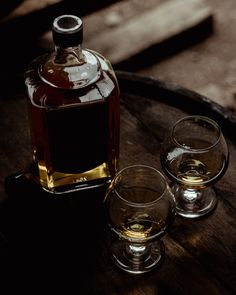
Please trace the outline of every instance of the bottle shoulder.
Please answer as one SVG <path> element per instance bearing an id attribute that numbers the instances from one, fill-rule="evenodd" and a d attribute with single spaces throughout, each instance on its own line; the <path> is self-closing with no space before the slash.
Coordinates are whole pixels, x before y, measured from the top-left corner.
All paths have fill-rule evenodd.
<path id="1" fill-rule="evenodd" d="M 86 49 L 82 49 L 80 57 L 72 50 L 68 52 L 67 51 L 58 58 L 55 51 L 53 52 L 42 55 L 36 58 L 30 63 L 25 75 L 26 82 L 31 76 L 38 74 L 43 81 L 48 84 L 56 88 L 65 89 L 77 89 L 85 87 L 97 81 L 100 77 L 102 72 L 105 71 L 110 72 L 114 77 L 114 72 L 110 63 L 107 59 L 97 52 L 92 50 Z"/>
<path id="2" fill-rule="evenodd" d="M 96 57 L 98 60 L 100 65 L 100 69 L 99 76 L 93 81 L 89 83 L 82 87 L 72 88 L 56 87 L 46 82 L 40 75 L 38 70 L 42 63 L 49 58 L 53 54 L 47 54 L 42 56 L 41 56 L 32 61 L 27 70 L 25 76 L 25 81 L 28 93 L 28 96 L 32 104 L 41 107 L 45 108 L 66 107 L 83 103 L 91 103 L 100 101 L 104 101 L 111 96 L 119 98 L 120 91 L 118 83 L 114 72 L 108 61 L 100 55 Z M 90 56 L 90 53 L 94 55 L 94 53 L 86 49 L 86 56 Z"/>
<path id="3" fill-rule="evenodd" d="M 98 80 L 101 74 L 101 65 L 98 59 L 94 54 L 87 51 L 83 51 L 78 55 L 74 49 L 70 51 L 61 53 L 59 57 L 55 53 L 51 53 L 46 60 L 45 60 L 38 65 L 38 73 L 42 80 L 52 86 L 57 88 L 72 89 L 76 89 L 88 86 Z"/>

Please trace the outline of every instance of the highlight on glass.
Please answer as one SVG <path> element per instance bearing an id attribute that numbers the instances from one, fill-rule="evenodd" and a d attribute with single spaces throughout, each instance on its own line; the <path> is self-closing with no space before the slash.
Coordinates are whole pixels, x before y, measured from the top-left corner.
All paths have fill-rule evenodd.
<path id="1" fill-rule="evenodd" d="M 213 186 L 224 174 L 228 168 L 229 154 L 228 147 L 221 129 L 219 125 L 213 120 L 205 116 L 194 115 L 184 117 L 177 121 L 173 126 L 168 136 L 162 144 L 160 155 L 160 159 L 163 170 L 167 177 L 172 181 L 171 188 L 176 200 L 176 213 L 187 218 L 197 218 L 207 214 L 215 209 L 217 202 L 217 197 Z"/>
<path id="2" fill-rule="evenodd" d="M 129 273 L 138 274 L 148 272 L 155 268 L 162 262 L 165 255 L 164 245 L 161 239 L 167 232 L 175 217 L 175 201 L 172 193 L 164 176 L 156 169 L 152 167 L 144 165 L 132 165 L 124 168 L 116 174 L 107 191 L 104 202 L 107 215 L 107 220 L 111 234 L 109 249 L 113 262 L 121 269 Z"/>

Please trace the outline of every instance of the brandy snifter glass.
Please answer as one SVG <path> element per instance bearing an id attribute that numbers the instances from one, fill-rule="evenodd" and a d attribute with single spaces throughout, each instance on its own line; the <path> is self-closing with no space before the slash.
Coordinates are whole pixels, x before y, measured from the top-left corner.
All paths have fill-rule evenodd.
<path id="1" fill-rule="evenodd" d="M 176 213 L 187 218 L 196 218 L 207 214 L 215 208 L 217 203 L 217 197 L 213 186 L 224 174 L 228 166 L 229 156 L 228 148 L 220 126 L 213 120 L 205 116 L 194 115 L 184 117 L 177 121 L 173 126 L 169 135 L 162 144 L 160 155 L 160 159 L 163 170 L 172 182 L 171 188 L 176 200 Z"/>
<path id="2" fill-rule="evenodd" d="M 118 267 L 129 273 L 138 274 L 150 271 L 160 263 L 164 257 L 165 252 L 163 243 L 160 238 L 165 235 L 175 216 L 175 201 L 172 193 L 164 176 L 156 169 L 152 167 L 144 165 L 127 166 L 116 174 L 107 191 L 104 202 L 107 215 L 107 219 L 111 235 L 109 248 L 112 259 Z"/>

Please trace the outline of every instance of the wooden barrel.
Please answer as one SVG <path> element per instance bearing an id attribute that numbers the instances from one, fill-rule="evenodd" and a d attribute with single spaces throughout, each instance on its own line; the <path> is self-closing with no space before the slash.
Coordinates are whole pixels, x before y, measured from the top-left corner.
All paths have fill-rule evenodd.
<path id="1" fill-rule="evenodd" d="M 222 129 L 229 147 L 230 155 L 229 167 L 224 176 L 214 185 L 218 198 L 218 205 L 212 214 L 198 220 L 188 220 L 177 216 L 167 235 L 163 239 L 166 254 L 164 262 L 159 268 L 145 275 L 130 275 L 117 269 L 110 260 L 106 246 L 106 221 L 103 214 L 102 204 L 105 188 L 88 192 L 72 194 L 64 198 L 54 199 L 20 173 L 14 175 L 22 164 L 22 168 L 30 161 L 29 134 L 24 92 L 14 99 L 1 101 L 4 116 L 0 118 L 2 131 L 1 146 L 2 159 L 1 166 L 1 177 L 6 188 L 1 190 L 2 205 L 1 209 L 2 251 L 5 256 L 8 237 L 13 241 L 13 259 L 14 278 L 19 280 L 22 287 L 30 289 L 30 281 L 35 289 L 39 286 L 61 287 L 65 284 L 69 293 L 71 288 L 79 294 L 107 294 L 111 295 L 144 294 L 148 295 L 165 294 L 188 294 L 227 295 L 236 293 L 236 180 L 235 172 L 236 162 L 236 118 L 235 114 L 223 108 L 206 97 L 177 85 L 125 72 L 116 71 L 121 89 L 121 135 L 120 168 L 132 164 L 148 164 L 161 170 L 159 155 L 160 145 L 175 121 L 188 114 L 206 115 L 218 122 Z M 9 215 L 14 226 L 9 229 L 6 224 L 9 220 Z"/>

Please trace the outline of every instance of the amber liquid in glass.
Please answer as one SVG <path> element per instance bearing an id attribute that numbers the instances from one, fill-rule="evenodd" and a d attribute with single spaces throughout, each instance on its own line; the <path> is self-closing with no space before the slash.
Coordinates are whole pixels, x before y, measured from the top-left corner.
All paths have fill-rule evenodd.
<path id="1" fill-rule="evenodd" d="M 44 190 L 58 194 L 70 191 L 85 189 L 102 185 L 109 182 L 114 175 L 118 168 L 119 152 L 119 127 L 120 122 L 119 89 L 114 72 L 107 67 L 104 60 L 100 58 L 101 68 L 97 81 L 90 83 L 86 86 L 76 89 L 65 89 L 65 85 L 60 85 L 60 81 L 63 81 L 62 77 L 54 77 L 57 81 L 57 87 L 54 87 L 45 82 L 40 76 L 37 70 L 43 62 L 41 57 L 33 62 L 27 73 L 27 84 L 29 100 L 29 110 L 31 121 L 31 135 L 33 148 L 34 160 L 38 166 L 40 182 Z"/>

